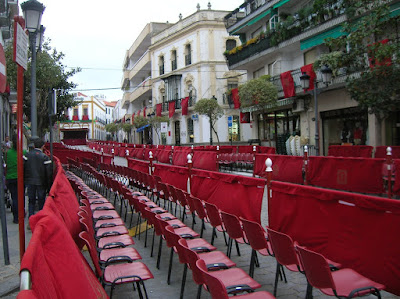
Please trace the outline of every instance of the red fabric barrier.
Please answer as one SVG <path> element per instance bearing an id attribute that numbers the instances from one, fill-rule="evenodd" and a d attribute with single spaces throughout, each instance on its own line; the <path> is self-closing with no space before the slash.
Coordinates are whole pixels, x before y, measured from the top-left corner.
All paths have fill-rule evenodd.
<path id="1" fill-rule="evenodd" d="M 267 177 L 265 161 L 269 157 L 272 161 L 272 170 L 273 168 L 272 176 L 272 180 L 274 180 L 299 184 L 303 184 L 302 170 L 303 164 L 303 157 L 295 156 L 278 155 L 264 154 L 256 154 L 255 157 L 254 170 L 254 174 L 263 177 Z"/>
<path id="2" fill-rule="evenodd" d="M 382 174 L 383 159 L 348 158 L 328 157 L 316 157 L 312 156 L 309 160 L 307 179 L 308 183 L 311 185 L 328 188 L 355 192 L 364 193 L 384 193 Z"/>
<path id="3" fill-rule="evenodd" d="M 176 187 L 186 191 L 187 189 L 188 173 L 188 169 L 185 167 L 173 166 L 169 165 L 157 164 L 159 163 L 155 164 L 155 169 L 154 174 L 161 177 L 162 182 L 164 182 L 173 185 Z"/>
<path id="4" fill-rule="evenodd" d="M 73 146 L 78 145 L 85 145 L 87 144 L 86 139 L 63 139 L 62 141 L 64 144 Z"/>
<path id="5" fill-rule="evenodd" d="M 296 241 L 305 246 L 322 254 L 331 259 L 340 263 L 345 267 L 350 267 L 362 274 L 376 281 L 386 285 L 388 291 L 400 296 L 400 240 L 397 236 L 400 226 L 400 201 L 385 199 L 376 197 L 285 183 L 274 181 L 272 185 L 272 197 L 270 201 L 268 210 L 270 227 L 274 229 L 290 235 Z"/>
<path id="6" fill-rule="evenodd" d="M 87 262 L 72 239 L 64 224 L 45 207 L 44 209 L 30 218 L 30 223 L 33 230 L 32 238 L 24 255 L 21 264 L 21 270 L 28 269 L 32 276 L 32 290 L 38 298 L 83 298 L 108 298 L 106 293 L 90 268 Z"/>
<path id="7" fill-rule="evenodd" d="M 194 151 L 193 162 L 193 167 L 195 168 L 213 171 L 218 171 L 217 168 L 217 152 L 213 151 Z"/>
<path id="8" fill-rule="evenodd" d="M 149 162 L 147 161 L 143 161 L 135 159 L 129 158 L 127 159 L 128 163 L 128 167 L 142 172 L 149 173 Z"/>
<path id="9" fill-rule="evenodd" d="M 238 153 L 253 153 L 253 145 L 241 145 L 243 146 L 238 146 Z"/>
<path id="10" fill-rule="evenodd" d="M 332 145 L 328 147 L 328 156 L 343 157 L 360 157 L 371 158 L 372 156 L 373 147 L 371 146 L 355 145 L 345 146 L 347 145 L 340 146 L 342 145 Z"/>
<path id="11" fill-rule="evenodd" d="M 185 149 L 181 148 L 180 150 L 174 150 L 173 155 L 172 164 L 178 166 L 186 166 L 187 164 L 187 155 L 191 152 L 191 148 L 187 148 Z"/>
<path id="12" fill-rule="evenodd" d="M 273 147 L 262 146 L 258 146 L 257 148 L 257 152 L 260 153 L 270 154 L 274 154 L 276 153 L 276 149 Z"/>
<path id="13" fill-rule="evenodd" d="M 392 190 L 394 194 L 399 195 L 400 193 L 400 159 L 396 159 L 394 160 L 393 161 L 393 169 L 398 171 L 396 171 L 396 175 L 394 175 L 394 183 L 392 187 Z"/>
<path id="14" fill-rule="evenodd" d="M 193 195 L 203 200 L 217 205 L 219 209 L 256 222 L 260 223 L 261 209 L 263 193 L 264 192 L 265 180 L 248 177 L 198 170 L 193 170 L 193 174 L 191 187 Z"/>
<path id="15" fill-rule="evenodd" d="M 161 163 L 163 163 L 170 164 L 170 156 L 172 151 L 170 150 L 159 150 L 157 157 L 157 160 Z"/>
<path id="16" fill-rule="evenodd" d="M 375 154 L 375 158 L 386 158 L 387 152 L 387 146 L 377 146 L 376 149 Z M 400 159 L 400 146 L 390 146 L 392 149 L 392 159 Z"/>

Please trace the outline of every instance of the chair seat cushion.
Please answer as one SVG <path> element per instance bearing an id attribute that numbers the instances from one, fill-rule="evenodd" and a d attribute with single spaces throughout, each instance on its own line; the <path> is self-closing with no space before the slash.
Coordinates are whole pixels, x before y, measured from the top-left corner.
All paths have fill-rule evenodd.
<path id="1" fill-rule="evenodd" d="M 346 297 L 350 294 L 352 290 L 356 289 L 361 288 L 372 286 L 376 287 L 379 290 L 384 289 L 384 285 L 377 283 L 361 275 L 355 271 L 349 268 L 339 269 L 341 270 L 331 272 L 336 288 L 336 293 L 337 291 L 338 296 L 342 296 Z M 334 296 L 332 289 L 321 289 L 322 292 L 330 296 Z M 368 289 L 367 291 L 359 293 L 359 297 L 369 293 Z"/>
<path id="2" fill-rule="evenodd" d="M 236 263 L 235 263 L 224 254 L 223 252 L 219 251 L 213 251 L 209 252 L 199 253 L 199 257 L 205 261 L 205 263 L 207 266 L 211 264 L 224 264 L 229 268 L 236 266 Z"/>
<path id="3" fill-rule="evenodd" d="M 101 237 L 105 237 L 113 235 L 119 235 L 128 234 L 129 232 L 127 228 L 125 226 L 119 225 L 119 226 L 104 228 L 99 228 L 97 232 L 96 231 L 96 236 L 97 238 Z"/>
<path id="4" fill-rule="evenodd" d="M 129 247 L 125 247 L 127 248 L 120 248 L 106 249 L 101 251 L 100 254 L 100 258 L 99 258 L 101 263 L 105 263 L 109 258 L 119 256 L 124 256 L 128 257 L 133 260 L 138 260 L 142 258 L 141 256 L 135 248 Z"/>
<path id="5" fill-rule="evenodd" d="M 210 251 L 213 251 L 217 249 L 217 248 L 209 243 L 205 240 L 201 238 L 197 238 L 195 239 L 189 239 L 185 240 L 187 241 L 188 248 L 193 249 L 191 250 L 197 251 L 196 248 L 206 248 Z"/>
<path id="6" fill-rule="evenodd" d="M 200 235 L 189 227 L 185 226 L 187 227 L 183 227 L 174 229 L 174 232 L 184 238 L 195 238 L 200 236 Z"/>
<path id="7" fill-rule="evenodd" d="M 131 263 L 112 265 L 108 266 L 104 271 L 104 282 L 109 284 L 115 282 L 115 284 L 119 284 L 129 282 L 135 282 L 135 281 L 152 279 L 153 275 L 145 264 L 140 262 L 135 262 Z M 136 277 L 127 278 L 116 280 L 120 277 L 124 277 L 127 276 L 134 276 Z"/>
<path id="8" fill-rule="evenodd" d="M 226 287 L 237 285 L 246 285 L 253 289 L 256 289 L 261 287 L 261 285 L 256 281 L 249 276 L 245 271 L 240 268 L 231 268 L 226 270 L 216 271 L 209 272 L 209 274 L 221 280 Z"/>
<path id="9" fill-rule="evenodd" d="M 96 229 L 102 227 L 108 227 L 119 226 L 123 226 L 125 225 L 124 221 L 120 218 L 116 218 L 114 219 L 108 219 L 100 220 L 96 221 L 95 226 Z"/>
<path id="10" fill-rule="evenodd" d="M 116 219 L 116 218 L 120 218 L 119 214 L 114 210 L 109 210 L 103 211 L 99 210 L 101 211 L 93 211 L 93 219 L 111 218 Z"/>
<path id="11" fill-rule="evenodd" d="M 111 247 L 110 248 L 114 247 L 118 247 L 125 246 L 133 245 L 134 243 L 133 238 L 128 235 L 119 235 L 117 236 L 113 236 L 101 238 L 98 242 L 98 247 L 101 248 L 108 248 L 110 245 Z M 115 243 L 117 244 L 112 244 Z"/>

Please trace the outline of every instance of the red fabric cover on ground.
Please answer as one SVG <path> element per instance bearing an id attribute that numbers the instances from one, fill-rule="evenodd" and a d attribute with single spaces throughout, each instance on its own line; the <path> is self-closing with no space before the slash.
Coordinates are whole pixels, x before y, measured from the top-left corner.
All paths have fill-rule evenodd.
<path id="1" fill-rule="evenodd" d="M 375 158 L 386 158 L 387 152 L 387 146 L 377 146 L 375 150 Z M 392 149 L 392 159 L 400 159 L 400 146 L 390 146 Z"/>
<path id="2" fill-rule="evenodd" d="M 265 183 L 265 179 L 260 179 L 220 173 L 200 170 L 195 169 L 193 172 L 192 182 L 191 186 L 193 195 L 205 201 L 215 204 L 220 209 L 229 213 L 260 223 L 261 206 Z"/>
<path id="3" fill-rule="evenodd" d="M 171 101 L 173 102 L 169 102 L 168 106 L 169 110 L 169 118 L 172 118 L 175 112 L 175 101 Z"/>
<path id="4" fill-rule="evenodd" d="M 235 88 L 231 90 L 232 99 L 234 104 L 234 109 L 239 109 L 241 106 L 239 95 L 239 93 L 238 88 Z"/>
<path id="5" fill-rule="evenodd" d="M 293 97 L 296 95 L 295 92 L 295 88 L 294 81 L 290 70 L 286 72 L 280 74 L 281 83 L 283 88 L 284 93 L 284 97 L 287 98 Z"/>
<path id="6" fill-rule="evenodd" d="M 400 202 L 398 201 L 363 195 L 279 182 L 274 181 L 272 185 L 272 198 L 269 202 L 268 212 L 269 216 L 269 226 L 274 229 L 290 235 L 296 241 L 303 245 L 324 255 L 331 260 L 341 263 L 345 267 L 350 267 L 369 278 L 385 285 L 388 291 L 400 296 L 400 240 L 398 236 L 400 225 Z"/>
<path id="7" fill-rule="evenodd" d="M 332 145 L 328 147 L 328 156 L 343 157 L 360 157 L 371 158 L 372 156 L 373 147 L 372 146 L 360 145 L 352 145 L 348 146 L 344 145 L 343 146 L 339 145 Z"/>
<path id="8" fill-rule="evenodd" d="M 254 170 L 254 174 L 263 177 L 267 177 L 265 161 L 269 157 L 272 161 L 272 170 L 273 168 L 272 176 L 272 180 L 295 183 L 298 184 L 303 184 L 302 170 L 303 164 L 303 157 L 297 156 L 278 155 L 264 154 L 256 154 L 255 157 Z"/>
<path id="9" fill-rule="evenodd" d="M 170 164 L 170 160 L 171 150 L 164 149 L 160 149 L 159 151 L 158 149 L 157 160 L 161 163 L 165 163 Z"/>
<path id="10" fill-rule="evenodd" d="M 309 162 L 307 176 L 307 182 L 311 185 L 327 188 L 363 193 L 384 193 L 382 174 L 383 159 L 375 159 L 340 157 L 317 157 L 313 156 L 309 158 Z"/>
<path id="11" fill-rule="evenodd" d="M 185 115 L 189 114 L 188 113 L 188 107 L 189 97 L 187 97 L 181 100 L 181 102 L 182 116 Z"/>
<path id="12" fill-rule="evenodd" d="M 58 298 L 108 298 L 107 295 L 83 256 L 74 242 L 64 224 L 49 210 L 45 206 L 43 210 L 30 218 L 30 223 L 33 230 L 33 234 L 21 263 L 21 270 L 28 269 L 32 276 L 32 291 L 36 294 L 38 298 L 47 298 L 51 299 Z"/>
<path id="13" fill-rule="evenodd" d="M 217 168 L 217 152 L 213 151 L 196 151 L 194 152 L 193 161 L 193 167 L 195 168 L 213 171 L 218 171 Z"/>
<path id="14" fill-rule="evenodd" d="M 187 164 L 187 156 L 190 152 L 191 154 L 191 148 L 181 148 L 178 150 L 174 150 L 173 154 L 172 163 L 173 165 L 180 166 L 186 166 Z"/>
<path id="15" fill-rule="evenodd" d="M 128 167 L 132 169 L 147 173 L 149 173 L 149 163 L 148 161 L 144 161 L 130 158 L 128 158 Z"/>
<path id="16" fill-rule="evenodd" d="M 313 64 L 309 64 L 302 67 L 301 68 L 301 72 L 304 73 L 304 72 L 308 75 L 310 76 L 310 80 L 309 87 L 307 90 L 307 91 L 315 89 L 314 88 L 314 83 L 316 76 L 316 75 L 313 68 Z"/>

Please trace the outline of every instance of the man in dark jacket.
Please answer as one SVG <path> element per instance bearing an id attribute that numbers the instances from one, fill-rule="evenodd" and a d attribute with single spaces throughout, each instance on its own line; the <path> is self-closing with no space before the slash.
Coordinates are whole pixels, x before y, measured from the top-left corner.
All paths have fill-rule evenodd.
<path id="1" fill-rule="evenodd" d="M 27 185 L 27 190 L 29 201 L 29 217 L 33 215 L 35 208 L 36 200 L 38 200 L 39 210 L 42 209 L 44 204 L 46 195 L 46 191 L 50 190 L 52 179 L 52 163 L 49 157 L 43 153 L 44 143 L 41 139 L 38 138 L 33 140 L 34 148 L 24 156 L 25 163 L 24 164 L 24 177 L 25 185 Z"/>

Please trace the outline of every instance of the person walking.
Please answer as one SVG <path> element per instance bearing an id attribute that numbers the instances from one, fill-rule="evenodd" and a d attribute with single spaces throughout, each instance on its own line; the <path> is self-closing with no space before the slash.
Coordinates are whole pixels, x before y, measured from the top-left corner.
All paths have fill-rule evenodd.
<path id="1" fill-rule="evenodd" d="M 16 136 L 12 136 L 12 147 L 5 153 L 6 173 L 5 178 L 6 176 L 6 185 L 11 194 L 12 203 L 13 221 L 14 223 L 18 223 L 18 190 L 17 179 L 18 175 L 17 170 L 17 143 Z M 27 154 L 24 150 L 23 155 Z"/>
<path id="2" fill-rule="evenodd" d="M 39 209 L 40 211 L 42 209 L 45 201 L 46 193 L 51 187 L 52 179 L 52 163 L 49 157 L 43 153 L 44 143 L 39 137 L 33 140 L 34 148 L 24 156 L 25 161 L 24 168 L 24 180 L 27 187 L 28 196 L 29 200 L 29 217 L 33 215 L 35 211 L 35 207 L 36 201 L 38 201 Z M 29 224 L 28 225 L 28 229 L 30 229 Z"/>

